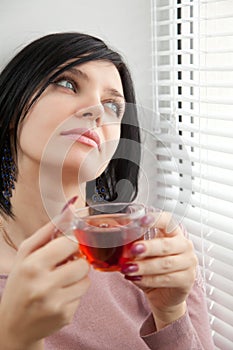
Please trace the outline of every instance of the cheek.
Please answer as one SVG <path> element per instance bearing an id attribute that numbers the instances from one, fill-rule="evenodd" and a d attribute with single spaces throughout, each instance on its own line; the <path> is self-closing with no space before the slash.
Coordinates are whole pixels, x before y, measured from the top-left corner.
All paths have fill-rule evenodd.
<path id="1" fill-rule="evenodd" d="M 120 134 L 121 124 L 119 123 L 114 123 L 112 124 L 106 125 L 102 127 L 103 138 L 106 144 L 106 148 L 108 148 L 108 143 L 111 150 L 112 147 L 111 144 L 118 144 L 120 139 Z"/>
<path id="2" fill-rule="evenodd" d="M 27 123 L 25 124 L 24 124 L 20 132 L 19 137 L 19 156 L 26 156 L 32 159 L 36 159 L 38 160 L 38 162 L 41 157 L 43 146 L 47 140 L 46 133 L 41 133 L 40 130 L 39 126 L 32 123 Z"/>
<path id="3" fill-rule="evenodd" d="M 44 98 L 35 105 L 31 110 L 23 121 L 20 128 L 19 137 L 19 148 L 23 154 L 27 154 L 33 158 L 40 159 L 44 148 L 50 139 L 55 135 L 56 129 L 64 120 L 65 116 L 67 116 L 69 112 L 64 108 L 64 103 L 57 103 L 57 98 L 55 102 L 55 100 L 51 98 Z"/>
<path id="4" fill-rule="evenodd" d="M 119 143 L 120 137 L 120 124 L 111 124 L 103 127 L 103 142 L 101 145 L 101 152 L 104 157 L 106 160 L 110 160 L 114 154 Z"/>

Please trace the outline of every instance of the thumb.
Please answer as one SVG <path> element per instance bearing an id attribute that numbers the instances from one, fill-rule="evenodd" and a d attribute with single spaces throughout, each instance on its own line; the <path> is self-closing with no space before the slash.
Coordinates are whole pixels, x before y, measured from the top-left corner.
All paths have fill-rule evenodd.
<path id="1" fill-rule="evenodd" d="M 62 213 L 57 216 L 45 225 L 38 230 L 28 238 L 23 241 L 20 246 L 17 254 L 20 259 L 29 255 L 34 251 L 38 249 L 48 243 L 54 236 L 56 232 L 65 230 L 70 226 L 72 221 L 75 208 L 73 205 L 68 202 L 66 206 L 63 208 Z"/>

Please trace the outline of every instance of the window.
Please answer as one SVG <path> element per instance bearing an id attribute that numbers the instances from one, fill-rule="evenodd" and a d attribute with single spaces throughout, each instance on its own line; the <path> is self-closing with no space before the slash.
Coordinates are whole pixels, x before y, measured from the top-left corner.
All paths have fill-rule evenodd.
<path id="1" fill-rule="evenodd" d="M 159 119 L 160 132 L 155 153 L 158 160 L 156 196 L 160 207 L 177 215 L 187 228 L 195 246 L 206 284 L 206 293 L 214 341 L 217 349 L 228 350 L 233 348 L 233 283 L 232 279 L 233 249 L 233 116 L 233 0 L 152 0 L 153 46 L 154 110 Z"/>

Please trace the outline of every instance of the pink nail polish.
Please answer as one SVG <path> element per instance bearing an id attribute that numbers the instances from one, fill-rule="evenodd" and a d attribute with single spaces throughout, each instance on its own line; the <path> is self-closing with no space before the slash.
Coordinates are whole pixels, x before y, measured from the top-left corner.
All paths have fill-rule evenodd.
<path id="1" fill-rule="evenodd" d="M 146 248 L 144 244 L 140 243 L 133 245 L 130 250 L 132 251 L 130 252 L 134 255 L 139 255 L 145 252 L 146 250 Z"/>
<path id="2" fill-rule="evenodd" d="M 78 197 L 79 196 L 75 196 L 73 197 L 66 203 L 61 212 L 62 214 L 68 207 L 68 206 L 75 203 Z"/>
<path id="3" fill-rule="evenodd" d="M 125 279 L 129 280 L 130 281 L 141 281 L 142 280 L 142 276 L 139 275 L 135 276 L 131 276 L 125 275 Z"/>
<path id="4" fill-rule="evenodd" d="M 121 268 L 121 272 L 124 274 L 133 273 L 138 271 L 139 269 L 138 265 L 136 264 L 124 264 Z"/>
<path id="5" fill-rule="evenodd" d="M 155 220 L 154 216 L 152 214 L 148 214 L 146 215 L 141 218 L 141 224 L 147 226 L 153 223 Z"/>

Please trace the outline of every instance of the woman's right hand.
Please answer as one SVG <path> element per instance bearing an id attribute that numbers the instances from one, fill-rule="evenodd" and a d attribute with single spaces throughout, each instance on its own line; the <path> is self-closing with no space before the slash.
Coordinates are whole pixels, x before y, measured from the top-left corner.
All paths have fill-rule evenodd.
<path id="1" fill-rule="evenodd" d="M 33 235 L 22 243 L 18 251 L 14 266 L 8 278 L 6 286 L 1 300 L 0 309 L 0 349 L 5 345 L 4 349 L 34 349 L 33 344 L 46 337 L 66 325 L 70 323 L 77 308 L 80 302 L 80 298 L 84 295 L 89 287 L 90 282 L 88 277 L 89 265 L 86 260 L 80 258 L 76 260 L 68 259 L 76 253 L 78 248 L 76 243 L 64 236 L 51 240 L 55 227 L 54 223 L 50 222 L 39 230 Z M 69 208 L 63 213 L 64 217 Z"/>

